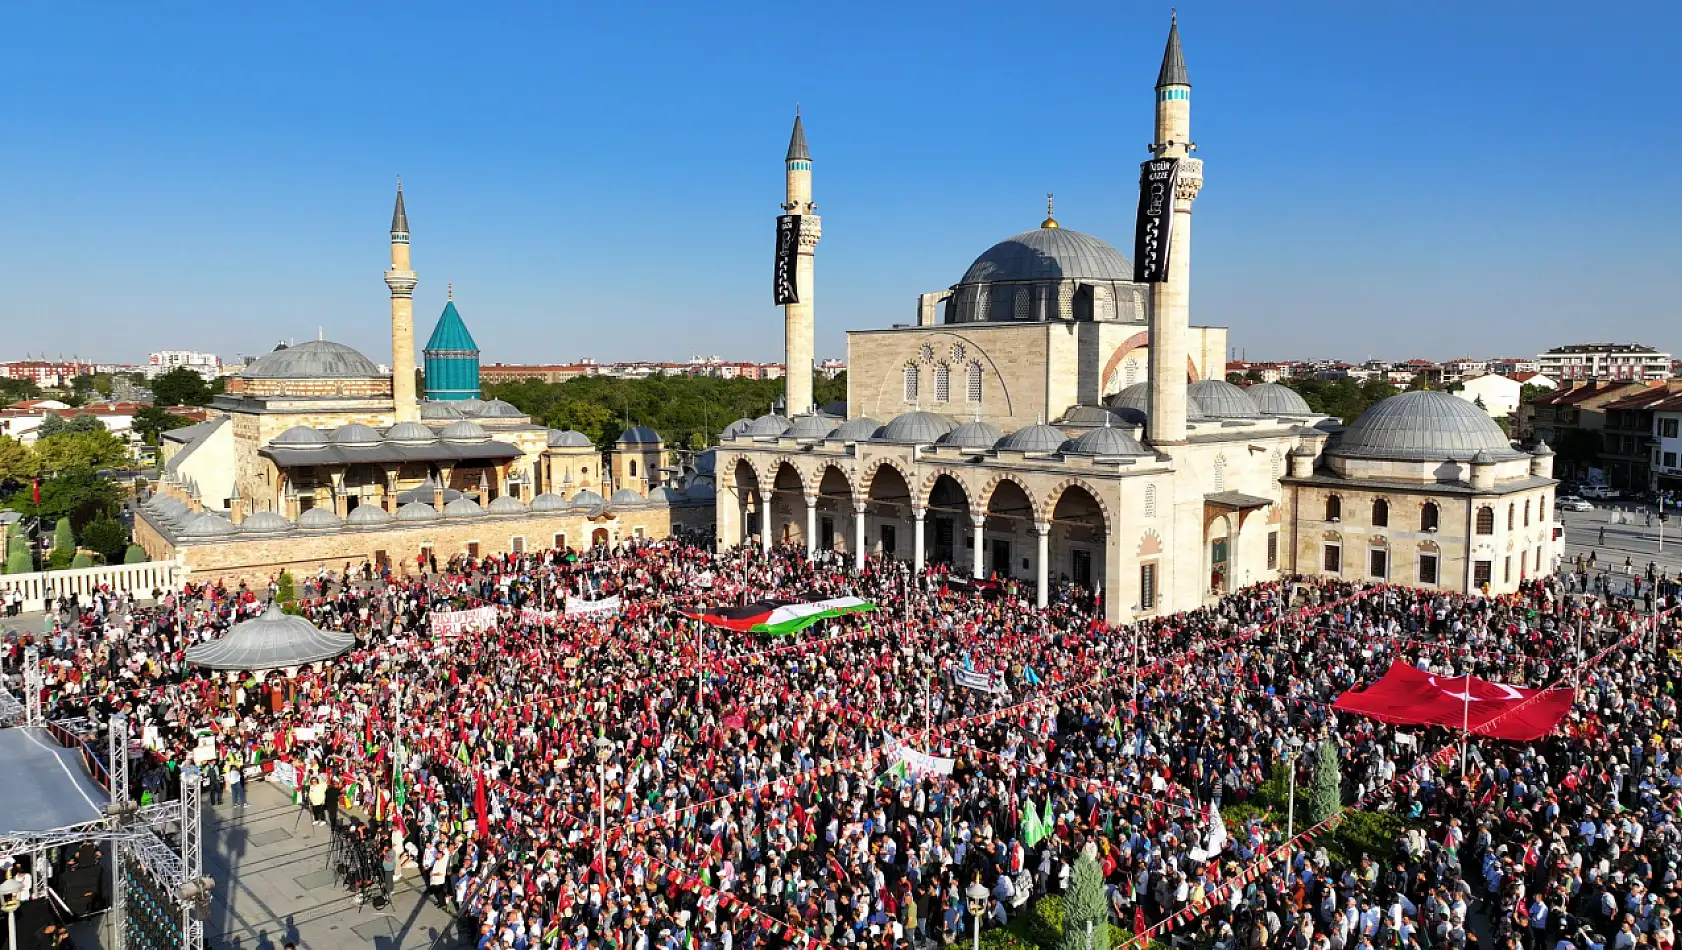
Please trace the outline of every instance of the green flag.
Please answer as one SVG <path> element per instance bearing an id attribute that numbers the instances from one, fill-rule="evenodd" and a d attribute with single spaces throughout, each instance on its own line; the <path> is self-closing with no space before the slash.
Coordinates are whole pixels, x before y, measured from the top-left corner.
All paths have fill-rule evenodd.
<path id="1" fill-rule="evenodd" d="M 904 780 L 908 773 L 907 763 L 903 760 L 900 761 L 883 773 L 881 775 L 878 780 L 879 784 L 891 784 L 894 782 Z"/>
<path id="2" fill-rule="evenodd" d="M 1025 845 L 1031 848 L 1046 836 L 1047 830 L 1038 813 L 1032 801 L 1029 799 L 1024 801 L 1021 814 L 1021 836 Z"/>

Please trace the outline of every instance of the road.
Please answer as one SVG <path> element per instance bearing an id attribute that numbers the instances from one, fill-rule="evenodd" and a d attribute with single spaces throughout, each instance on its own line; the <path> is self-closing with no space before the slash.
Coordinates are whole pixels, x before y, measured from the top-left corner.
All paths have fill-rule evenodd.
<path id="1" fill-rule="evenodd" d="M 1668 523 L 1663 524 L 1664 540 L 1660 550 L 1660 524 L 1654 506 L 1623 502 L 1597 503 L 1595 510 L 1583 512 L 1560 511 L 1565 527 L 1562 567 L 1574 564 L 1579 553 L 1586 558 L 1592 553 L 1597 554 L 1597 567 L 1621 572 L 1627 557 L 1637 571 L 1644 571 L 1649 562 L 1655 563 L 1658 571 L 1674 577 L 1682 574 L 1682 519 L 1673 515 Z M 1633 524 L 1612 524 L 1611 519 L 1614 509 L 1630 513 Z M 1645 524 L 1649 514 L 1653 521 L 1651 528 Z M 1600 539 L 1604 529 L 1604 544 Z"/>

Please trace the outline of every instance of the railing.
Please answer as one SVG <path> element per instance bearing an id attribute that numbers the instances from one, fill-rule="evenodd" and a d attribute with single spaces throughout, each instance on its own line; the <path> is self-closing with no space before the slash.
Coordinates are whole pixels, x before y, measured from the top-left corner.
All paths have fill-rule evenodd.
<path id="1" fill-rule="evenodd" d="M 84 596 L 106 590 L 150 597 L 153 590 L 174 591 L 179 585 L 180 567 L 172 561 L 104 566 L 56 571 L 0 575 L 0 594 L 22 593 L 24 611 L 45 610 L 48 600 L 69 595 Z"/>
<path id="2" fill-rule="evenodd" d="M 83 737 L 69 727 L 84 724 L 91 730 L 91 723 L 84 719 L 55 721 L 48 724 L 47 728 L 54 739 L 64 748 L 79 750 L 83 764 L 92 780 L 109 794 L 110 788 L 109 773 L 105 764 L 93 748 Z"/>

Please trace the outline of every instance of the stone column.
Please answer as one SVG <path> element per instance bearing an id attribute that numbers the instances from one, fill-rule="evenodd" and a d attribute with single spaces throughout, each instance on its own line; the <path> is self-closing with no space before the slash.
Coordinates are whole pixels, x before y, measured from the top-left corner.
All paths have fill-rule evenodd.
<path id="1" fill-rule="evenodd" d="M 771 500 L 765 493 L 761 492 L 759 498 L 761 538 L 761 547 L 762 555 L 769 558 L 773 546 L 772 533 L 772 507 Z"/>
<path id="2" fill-rule="evenodd" d="M 985 515 L 972 515 L 971 520 L 974 532 L 972 543 L 972 563 L 971 576 L 976 579 L 981 579 L 985 576 L 984 567 L 984 531 L 986 520 Z"/>
<path id="3" fill-rule="evenodd" d="M 1035 522 L 1034 527 L 1038 541 L 1036 604 L 1042 609 L 1048 605 L 1049 569 L 1049 540 L 1050 522 Z"/>
<path id="4" fill-rule="evenodd" d="M 917 508 L 912 510 L 914 533 L 914 547 L 913 556 L 914 568 L 919 571 L 923 570 L 925 558 L 925 521 L 926 509 Z"/>
<path id="5" fill-rule="evenodd" d="M 855 511 L 853 557 L 855 570 L 863 570 L 866 556 L 865 543 L 865 530 L 866 524 L 865 515 L 868 507 L 866 503 L 855 502 L 854 506 Z"/>
<path id="6" fill-rule="evenodd" d="M 809 560 L 814 559 L 818 544 L 816 527 L 817 521 L 817 510 L 818 498 L 814 496 L 805 496 L 806 512 L 806 547 Z"/>

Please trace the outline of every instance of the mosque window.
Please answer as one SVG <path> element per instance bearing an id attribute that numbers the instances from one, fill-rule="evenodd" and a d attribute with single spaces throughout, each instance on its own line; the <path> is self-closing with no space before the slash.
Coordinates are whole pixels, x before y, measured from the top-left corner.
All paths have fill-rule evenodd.
<path id="1" fill-rule="evenodd" d="M 983 388 L 983 382 L 982 369 L 979 363 L 972 363 L 968 365 L 967 376 L 967 397 L 969 402 L 978 403 L 982 402 Z"/>
<path id="2" fill-rule="evenodd" d="M 1389 505 L 1387 501 L 1383 499 L 1378 499 L 1374 501 L 1372 514 L 1372 525 L 1378 527 L 1388 526 Z"/>
<path id="3" fill-rule="evenodd" d="M 1214 488 L 1217 492 L 1226 490 L 1226 481 L 1225 476 L 1226 462 L 1223 456 L 1218 455 L 1215 459 L 1213 464 L 1214 480 Z"/>
<path id="4" fill-rule="evenodd" d="M 1147 562 L 1140 565 L 1140 593 L 1139 606 L 1144 610 L 1153 610 L 1156 606 L 1156 572 L 1157 566 L 1155 562 Z"/>
<path id="5" fill-rule="evenodd" d="M 921 348 L 921 358 L 923 362 L 932 362 L 933 358 L 933 347 L 929 344 L 924 344 Z"/>
<path id="6" fill-rule="evenodd" d="M 935 367 L 934 391 L 934 397 L 937 402 L 948 402 L 950 398 L 950 370 L 947 364 L 942 363 Z"/>
<path id="7" fill-rule="evenodd" d="M 1341 520 L 1341 500 L 1339 496 L 1335 495 L 1331 495 L 1326 499 L 1325 512 L 1325 520 L 1334 522 Z"/>
<path id="8" fill-rule="evenodd" d="M 1523 519 L 1523 523 L 1527 528 L 1531 523 L 1531 500 L 1527 499 L 1524 506 Z"/>
<path id="9" fill-rule="evenodd" d="M 1155 518 L 1157 515 L 1157 492 L 1155 484 L 1149 484 L 1145 487 L 1144 502 L 1144 517 L 1149 518 Z"/>
<path id="10" fill-rule="evenodd" d="M 966 348 L 961 344 L 955 344 L 952 349 L 952 361 L 956 363 L 961 363 L 965 361 L 966 357 Z"/>
<path id="11" fill-rule="evenodd" d="M 1479 508 L 1476 517 L 1475 533 L 1479 535 L 1493 535 L 1495 522 L 1495 513 L 1492 507 L 1484 506 Z"/>
<path id="12" fill-rule="evenodd" d="M 904 402 L 915 402 L 918 398 L 919 383 L 918 374 L 918 367 L 914 365 L 906 365 L 904 369 Z"/>
<path id="13" fill-rule="evenodd" d="M 1516 519 L 1516 503 L 1510 503 L 1507 522 L 1509 531 L 1514 531 Z"/>
<path id="14" fill-rule="evenodd" d="M 1018 288 L 1015 294 L 1013 319 L 1019 321 L 1026 321 L 1030 319 L 1030 296 L 1028 290 L 1024 288 Z"/>
<path id="15" fill-rule="evenodd" d="M 1420 525 L 1421 531 L 1436 531 L 1439 525 L 1440 510 L 1435 502 L 1426 502 L 1421 510 Z"/>

